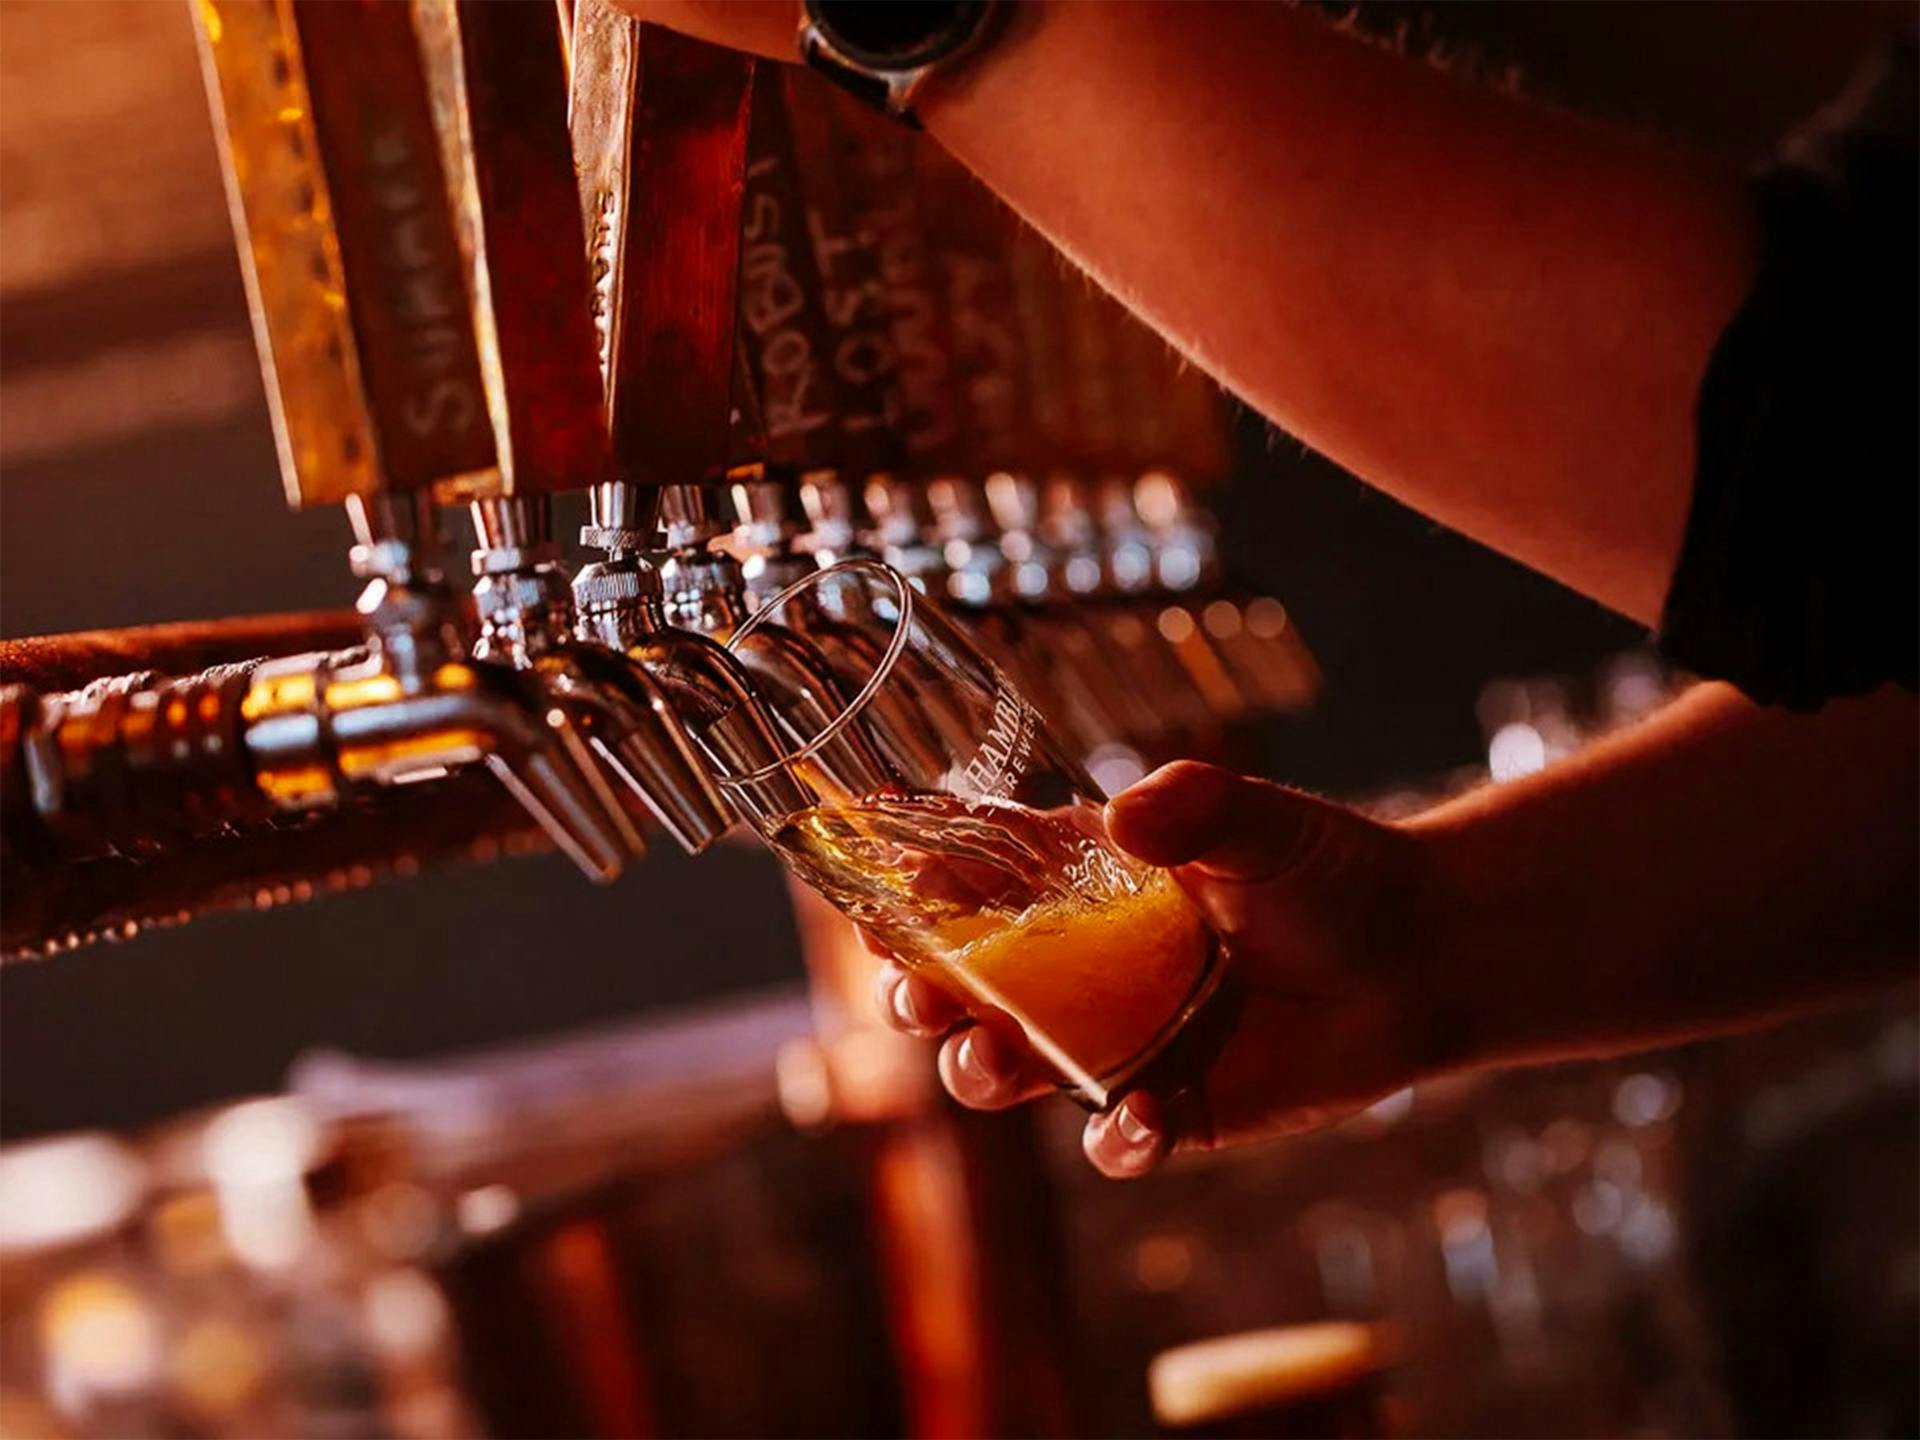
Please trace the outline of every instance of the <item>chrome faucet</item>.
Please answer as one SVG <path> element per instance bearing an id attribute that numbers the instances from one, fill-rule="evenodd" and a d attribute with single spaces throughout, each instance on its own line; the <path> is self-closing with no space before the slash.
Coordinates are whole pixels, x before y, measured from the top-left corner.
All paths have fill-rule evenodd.
<path id="1" fill-rule="evenodd" d="M 579 733 L 522 675 L 468 659 L 455 604 L 440 568 L 434 491 L 496 485 L 503 467 L 458 222 L 450 202 L 435 93 L 410 11 L 399 7 L 278 7 L 241 0 L 211 0 L 196 12 L 250 298 L 257 318 L 287 493 L 296 506 L 346 502 L 357 536 L 353 568 L 368 582 L 359 602 L 368 642 L 360 654 L 298 656 L 257 666 L 238 708 L 254 784 L 276 809 L 297 812 L 338 805 L 355 789 L 404 785 L 477 764 L 491 770 L 591 877 L 611 879 L 632 839 Z"/>
<path id="2" fill-rule="evenodd" d="M 702 755 L 657 682 L 623 652 L 577 639 L 572 589 L 551 534 L 551 494 L 591 488 L 609 474 L 609 448 L 588 299 L 590 288 L 568 125 L 566 64 L 559 14 L 552 6 L 479 4 L 468 0 L 421 0 L 415 16 L 441 116 L 450 117 L 454 210 L 461 232 L 499 461 L 492 473 L 463 484 L 479 545 L 472 556 L 479 627 L 473 657 L 521 672 L 584 739 L 616 797 L 615 819 L 631 849 L 637 848 L 639 816 L 650 815 L 690 853 L 705 849 L 729 827 L 730 817 Z"/>
<path id="3" fill-rule="evenodd" d="M 474 650 L 475 659 L 500 661 L 533 677 L 547 703 L 564 713 L 600 762 L 617 781 L 629 807 L 636 802 L 691 854 L 705 849 L 729 829 L 731 816 L 702 755 L 659 682 L 623 651 L 576 639 L 573 590 L 548 541 L 546 503 L 521 497 L 478 501 L 473 507 L 476 529 L 484 544 L 474 553 L 475 597 L 481 628 Z"/>
<path id="4" fill-rule="evenodd" d="M 592 632 L 620 635 L 636 658 L 662 668 L 661 680 L 715 681 L 704 697 L 715 718 L 696 736 L 737 774 L 741 752 L 763 757 L 754 769 L 790 749 L 768 722 L 800 735 L 818 733 L 849 699 L 826 655 L 788 626 L 760 625 L 736 651 L 723 648 L 751 612 L 739 559 L 715 545 L 734 529 L 716 459 L 726 453 L 738 371 L 735 326 L 752 63 L 593 6 L 576 27 L 573 55 L 573 128 L 583 212 L 588 220 L 615 477 L 594 489 L 592 521 L 580 538 L 607 558 L 583 570 L 575 586 L 583 621 Z M 845 746 L 841 759 L 862 773 L 840 777 L 863 792 L 887 783 L 883 757 Z"/>
<path id="5" fill-rule="evenodd" d="M 297 812 L 338 805 L 358 787 L 403 785 L 435 779 L 465 765 L 483 763 L 541 824 L 558 847 L 592 878 L 610 881 L 639 846 L 573 722 L 522 675 L 496 665 L 470 663 L 455 626 L 451 592 L 432 563 L 430 506 L 369 502 L 351 506 L 361 539 L 354 552 L 354 568 L 370 581 L 358 605 L 368 625 L 369 643 L 362 655 L 302 655 L 257 666 L 240 705 L 243 741 L 257 787 L 280 809 Z"/>

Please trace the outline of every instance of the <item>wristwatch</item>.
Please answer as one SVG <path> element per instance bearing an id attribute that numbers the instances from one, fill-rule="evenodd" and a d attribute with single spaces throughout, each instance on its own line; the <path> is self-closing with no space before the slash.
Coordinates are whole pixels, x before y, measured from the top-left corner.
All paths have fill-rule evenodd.
<path id="1" fill-rule="evenodd" d="M 808 65 L 857 98 L 917 129 L 920 125 L 911 108 L 916 92 L 935 74 L 949 71 L 989 40 L 1008 7 L 1009 0 L 804 0 L 799 36 L 800 53 Z"/>

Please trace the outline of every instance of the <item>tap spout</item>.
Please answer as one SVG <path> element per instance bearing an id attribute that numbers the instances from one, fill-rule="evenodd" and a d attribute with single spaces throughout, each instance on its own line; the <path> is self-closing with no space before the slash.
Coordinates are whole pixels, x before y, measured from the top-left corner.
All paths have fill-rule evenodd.
<path id="1" fill-rule="evenodd" d="M 628 552 L 582 567 L 573 583 L 579 636 L 626 657 L 644 673 L 698 745 L 710 775 L 742 774 L 775 765 L 787 751 L 780 729 L 742 664 L 711 636 L 666 624 L 660 604 L 660 576 Z"/>
<path id="2" fill-rule="evenodd" d="M 473 506 L 476 530 L 484 544 L 472 561 L 479 576 L 474 597 L 483 623 L 475 657 L 502 662 L 529 677 L 546 704 L 564 713 L 590 753 L 595 771 L 615 782 L 612 821 L 631 851 L 643 849 L 632 811 L 650 815 L 691 854 L 707 848 L 730 826 L 730 817 L 701 753 L 661 687 L 627 655 L 575 638 L 573 593 L 550 542 L 550 515 L 546 501 L 523 496 L 488 498 Z"/>

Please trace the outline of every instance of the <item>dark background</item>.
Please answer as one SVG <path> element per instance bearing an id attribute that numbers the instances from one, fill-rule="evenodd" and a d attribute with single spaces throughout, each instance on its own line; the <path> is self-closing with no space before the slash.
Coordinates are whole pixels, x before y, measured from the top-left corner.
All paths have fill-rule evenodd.
<path id="1" fill-rule="evenodd" d="M 27 0 L 0 6 L 0 631 L 8 636 L 346 603 L 354 588 L 343 563 L 347 528 L 338 513 L 292 514 L 284 508 L 184 5 Z M 766 855 L 732 844 L 694 862 L 663 846 L 612 889 L 591 888 L 554 857 L 445 871 L 399 885 L 260 914 L 229 915 L 0 972 L 0 1135 L 136 1122 L 212 1098 L 276 1086 L 296 1053 L 319 1044 L 377 1056 L 410 1056 L 591 1023 L 801 978 L 782 881 Z M 1269 735 L 1267 772 L 1290 783 L 1340 792 L 1378 788 L 1473 762 L 1481 745 L 1473 700 L 1494 676 L 1586 671 L 1598 658 L 1644 638 L 1635 627 L 1379 497 L 1251 417 L 1242 417 L 1239 478 L 1220 503 L 1235 571 L 1287 601 L 1327 674 L 1319 710 Z M 1745 161 L 1833 91 L 1872 34 L 1912 18 L 1908 5 L 1475 5 L 1365 7 L 1362 23 L 1421 52 L 1500 75 L 1514 65 L 1530 91 L 1667 129 Z"/>

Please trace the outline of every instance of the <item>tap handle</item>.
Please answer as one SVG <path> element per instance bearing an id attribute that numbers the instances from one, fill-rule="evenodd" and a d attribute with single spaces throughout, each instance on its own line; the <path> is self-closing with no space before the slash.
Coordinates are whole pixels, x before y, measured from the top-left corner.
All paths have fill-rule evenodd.
<path id="1" fill-rule="evenodd" d="M 894 416 L 909 467 L 922 477 L 964 469 L 968 459 L 953 371 L 953 343 L 944 287 L 938 277 L 915 176 L 918 142 L 913 132 L 866 108 L 837 88 L 821 88 L 818 93 L 839 190 L 853 230 L 864 235 L 878 257 L 878 279 L 887 309 L 888 334 L 894 354 Z"/>
<path id="2" fill-rule="evenodd" d="M 973 473 L 1017 472 L 1034 461 L 1035 437 L 1028 376 L 1010 265 L 1010 249 L 1020 220 L 955 159 L 937 145 L 922 144 L 916 157 L 916 178 L 924 197 L 931 241 L 950 325 L 954 384 Z"/>
<path id="3" fill-rule="evenodd" d="M 839 171 L 829 89 L 792 67 L 764 66 L 755 75 L 746 177 L 740 316 L 745 402 L 736 408 L 759 421 L 758 450 L 745 457 L 799 473 L 836 470 L 855 479 L 901 466 L 907 456 L 897 429 L 897 369 L 890 310 L 878 246 L 850 207 L 852 196 Z"/>
<path id="4" fill-rule="evenodd" d="M 739 362 L 729 460 L 736 466 L 760 463 L 794 474 L 838 466 L 843 405 L 839 378 L 833 367 L 821 284 L 795 162 L 781 67 L 760 66 L 753 77 L 745 180 L 738 324 Z"/>
<path id="5" fill-rule="evenodd" d="M 203 0 L 195 8 L 207 81 L 289 501 L 298 507 L 332 503 L 354 496 L 420 490 L 492 469 L 497 459 L 458 241 L 452 222 L 428 89 L 407 6 L 359 0 Z"/>
<path id="6" fill-rule="evenodd" d="M 726 454 L 736 354 L 734 331 L 751 60 L 630 19 L 601 4 L 579 10 L 574 31 L 571 124 L 588 245 L 615 469 L 621 481 L 647 487 L 707 480 Z"/>
<path id="7" fill-rule="evenodd" d="M 499 460 L 498 470 L 443 489 L 442 499 L 460 501 L 586 489 L 608 478 L 608 442 L 589 299 L 588 260 L 568 125 L 568 64 L 560 10 L 554 0 L 413 0 L 413 13 L 433 100 L 475 319 Z"/>

